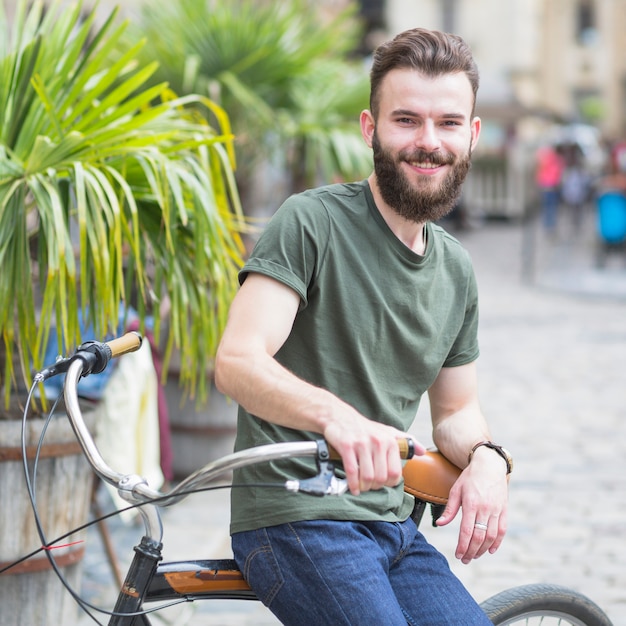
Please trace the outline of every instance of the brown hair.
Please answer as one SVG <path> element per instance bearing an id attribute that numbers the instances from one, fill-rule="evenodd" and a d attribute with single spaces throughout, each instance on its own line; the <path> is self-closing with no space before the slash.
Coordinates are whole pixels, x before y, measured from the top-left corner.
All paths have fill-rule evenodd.
<path id="1" fill-rule="evenodd" d="M 387 73 L 394 69 L 414 69 L 430 77 L 451 73 L 464 72 L 470 81 L 474 96 L 472 111 L 472 117 L 479 83 L 478 69 L 469 47 L 461 37 L 453 34 L 421 28 L 415 28 L 401 33 L 391 40 L 380 45 L 374 52 L 373 63 L 370 73 L 370 109 L 375 119 L 378 115 L 380 86 Z"/>

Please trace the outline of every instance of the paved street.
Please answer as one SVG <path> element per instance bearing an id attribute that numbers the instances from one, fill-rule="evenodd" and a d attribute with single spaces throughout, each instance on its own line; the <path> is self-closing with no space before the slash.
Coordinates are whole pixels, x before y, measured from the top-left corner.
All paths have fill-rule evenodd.
<path id="1" fill-rule="evenodd" d="M 425 517 L 424 532 L 450 559 L 452 567 L 479 601 L 505 588 L 532 582 L 552 582 L 569 586 L 590 596 L 607 612 L 617 626 L 626 626 L 626 260 L 620 256 L 610 260 L 603 271 L 593 268 L 593 225 L 576 238 L 564 230 L 556 241 L 548 240 L 542 232 L 504 223 L 487 223 L 456 233 L 473 255 L 481 296 L 481 357 L 479 361 L 481 401 L 492 426 L 493 438 L 511 450 L 516 462 L 511 483 L 509 533 L 500 551 L 466 566 L 453 560 L 458 526 L 433 530 Z M 227 491 L 193 497 L 165 515 L 165 558 L 229 557 Z M 193 622 L 178 607 L 168 614 L 177 624 L 259 626 L 279 623 L 259 603 L 205 602 L 184 610 L 196 610 Z M 93 551 L 86 561 L 85 591 L 94 599 L 106 601 L 111 591 L 98 586 L 110 578 L 95 535 L 87 548 Z M 429 419 L 423 406 L 412 432 L 426 444 L 429 440 Z M 135 530 L 113 525 L 114 536 L 125 545 L 131 545 Z"/>
<path id="2" fill-rule="evenodd" d="M 500 551 L 466 566 L 453 564 L 454 569 L 479 601 L 506 587 L 533 582 L 557 582 L 588 594 L 607 611 L 616 625 L 626 625 L 626 438 L 624 434 L 624 373 L 626 369 L 626 261 L 614 258 L 604 271 L 593 270 L 592 224 L 584 237 L 573 239 L 564 231 L 556 242 L 546 242 L 543 233 L 500 225 L 458 235 L 473 255 L 481 296 L 481 357 L 479 361 L 481 402 L 492 426 L 493 438 L 509 446 L 517 462 L 511 484 L 509 533 Z M 432 529 L 428 534 L 444 553 L 452 554 L 457 537 L 448 529 Z M 523 265 L 529 265 L 521 247 L 536 242 L 534 283 L 522 282 Z"/>

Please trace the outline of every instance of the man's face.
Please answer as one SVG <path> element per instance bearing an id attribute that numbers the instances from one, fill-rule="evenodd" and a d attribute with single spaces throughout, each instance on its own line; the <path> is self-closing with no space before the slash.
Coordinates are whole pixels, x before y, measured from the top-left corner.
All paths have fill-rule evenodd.
<path id="1" fill-rule="evenodd" d="M 471 119 L 473 96 L 469 81 L 463 73 L 449 74 L 431 78 L 413 70 L 404 69 L 391 71 L 385 78 L 381 86 L 378 117 L 375 121 L 369 112 L 363 112 L 361 120 L 364 137 L 373 150 L 376 181 L 384 202 L 398 214 L 408 220 L 420 223 L 439 219 L 453 209 L 470 166 L 470 156 L 479 134 L 480 122 L 478 118 Z"/>

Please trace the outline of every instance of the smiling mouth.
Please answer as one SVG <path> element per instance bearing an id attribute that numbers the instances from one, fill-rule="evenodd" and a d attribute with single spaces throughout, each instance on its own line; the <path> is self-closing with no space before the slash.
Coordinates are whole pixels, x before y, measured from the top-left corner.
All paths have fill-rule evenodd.
<path id="1" fill-rule="evenodd" d="M 413 167 L 423 169 L 435 169 L 441 167 L 442 163 L 425 162 L 411 161 L 406 162 Z"/>
<path id="2" fill-rule="evenodd" d="M 427 170 L 435 170 L 446 165 L 453 165 L 454 161 L 454 158 L 451 154 L 437 151 L 435 152 L 430 152 L 422 150 L 417 150 L 410 153 L 406 153 L 399 155 L 403 160 L 412 167 Z"/>

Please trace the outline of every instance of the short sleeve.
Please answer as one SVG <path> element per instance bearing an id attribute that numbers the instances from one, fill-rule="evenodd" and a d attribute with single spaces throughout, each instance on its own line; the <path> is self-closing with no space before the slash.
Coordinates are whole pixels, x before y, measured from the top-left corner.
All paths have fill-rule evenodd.
<path id="1" fill-rule="evenodd" d="M 448 355 L 444 363 L 443 367 L 451 367 L 463 365 L 471 362 L 477 359 L 479 355 L 478 334 L 479 309 L 478 302 L 478 292 L 476 280 L 474 272 L 470 263 L 467 276 L 465 307 L 465 312 L 464 319 L 458 334 Z"/>
<path id="2" fill-rule="evenodd" d="M 242 285 L 247 275 L 252 272 L 262 274 L 275 279 L 293 289 L 301 298 L 301 308 L 307 307 L 308 299 L 308 292 L 321 262 L 329 236 L 328 216 L 324 206 L 318 199 L 301 194 L 287 199 L 269 222 L 254 248 L 249 258 L 239 273 L 239 281 Z"/>

